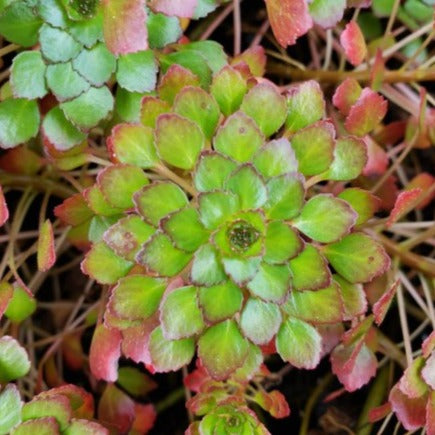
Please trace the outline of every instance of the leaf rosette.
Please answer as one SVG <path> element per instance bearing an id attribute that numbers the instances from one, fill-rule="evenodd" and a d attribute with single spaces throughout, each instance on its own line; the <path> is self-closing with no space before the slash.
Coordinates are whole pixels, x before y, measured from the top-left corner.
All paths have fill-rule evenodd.
<path id="1" fill-rule="evenodd" d="M 253 371 L 262 361 L 261 347 L 272 343 L 282 358 L 299 368 L 314 369 L 323 354 L 321 325 L 350 320 L 366 311 L 367 305 L 361 284 L 383 273 L 390 265 L 383 247 L 362 231 L 361 225 L 373 216 L 378 201 L 369 193 L 357 188 L 344 189 L 338 197 L 315 185 L 322 181 L 349 181 L 359 176 L 367 160 L 365 142 L 352 136 L 336 138 L 333 123 L 325 119 L 324 98 L 318 85 L 311 81 L 293 87 L 283 96 L 274 85 L 246 76 L 246 69 L 236 65 L 216 68 L 210 84 L 204 84 L 191 70 L 172 64 L 160 80 L 156 95 L 143 97 L 139 124 L 126 123 L 116 126 L 108 140 L 108 147 L 113 163 L 99 174 L 95 185 L 58 207 L 56 214 L 82 234 L 87 231 L 92 245 L 82 265 L 83 271 L 101 283 L 113 285 L 105 317 L 105 327 L 122 331 L 121 348 L 124 355 L 162 372 L 178 369 L 192 360 L 196 346 L 203 365 L 215 379 L 225 379 L 239 370 Z"/>

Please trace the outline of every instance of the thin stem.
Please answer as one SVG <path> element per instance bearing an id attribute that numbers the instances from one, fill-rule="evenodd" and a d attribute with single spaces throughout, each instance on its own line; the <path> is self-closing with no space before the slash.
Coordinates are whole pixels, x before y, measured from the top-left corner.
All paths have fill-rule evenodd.
<path id="1" fill-rule="evenodd" d="M 397 289 L 397 295 L 399 316 L 402 332 L 404 343 L 405 351 L 407 362 L 408 368 L 412 363 L 412 350 L 410 338 L 409 330 L 405 308 L 405 303 L 401 285 L 399 285 Z"/>
<path id="2" fill-rule="evenodd" d="M 208 40 L 211 35 L 220 25 L 227 17 L 233 10 L 234 6 L 234 4 L 233 3 L 229 3 L 210 25 L 208 27 L 204 32 L 199 38 L 199 40 Z"/>
<path id="3" fill-rule="evenodd" d="M 332 48 L 333 44 L 332 45 L 333 38 L 332 31 L 333 30 L 329 29 L 326 32 L 326 45 L 324 61 L 322 68 L 324 70 L 328 70 L 330 64 L 332 52 Z"/>
<path id="4" fill-rule="evenodd" d="M 234 26 L 234 56 L 238 56 L 241 52 L 241 37 L 242 35 L 241 24 L 240 1 L 241 0 L 233 0 L 234 8 L 233 12 Z"/>
<path id="5" fill-rule="evenodd" d="M 153 169 L 155 172 L 161 175 L 174 182 L 184 189 L 185 191 L 189 193 L 194 197 L 198 194 L 197 193 L 196 189 L 186 180 L 182 178 L 175 173 L 173 172 L 165 166 L 161 165 L 156 165 Z"/>
<path id="6" fill-rule="evenodd" d="M 7 54 L 8 54 L 18 49 L 20 46 L 12 43 L 1 48 L 0 49 L 0 58 Z"/>
<path id="7" fill-rule="evenodd" d="M 384 37 L 384 38 L 388 36 L 391 33 L 396 17 L 400 4 L 400 0 L 395 0 L 387 25 L 385 30 Z"/>

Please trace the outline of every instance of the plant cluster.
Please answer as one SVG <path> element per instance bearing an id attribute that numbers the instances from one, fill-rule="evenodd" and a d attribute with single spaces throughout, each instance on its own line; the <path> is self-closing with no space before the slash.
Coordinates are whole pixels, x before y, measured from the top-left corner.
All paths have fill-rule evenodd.
<path id="1" fill-rule="evenodd" d="M 0 236 L 3 255 L 0 265 L 0 434 L 108 434 L 185 433 L 189 435 L 281 433 L 299 425 L 301 435 L 307 434 L 315 405 L 322 416 L 314 425 L 328 433 L 342 429 L 360 434 L 398 432 L 399 426 L 435 435 L 435 396 L 434 229 L 431 205 L 435 195 L 435 179 L 430 171 L 435 140 L 435 101 L 424 81 L 433 80 L 433 0 L 265 0 L 264 4 L 239 0 L 0 0 L 0 35 L 11 43 L 0 49 L 0 147 L 0 223 L 7 233 Z M 345 422 L 350 404 L 330 405 L 368 385 L 358 419 Z M 185 397 L 185 420 L 163 422 L 157 417 Z M 226 54 L 229 33 L 233 38 L 233 57 Z M 215 30 L 222 44 L 209 39 Z M 232 11 L 234 26 L 224 24 Z M 298 407 L 306 407 L 298 424 Z M 299 379 L 312 379 L 299 389 Z"/>

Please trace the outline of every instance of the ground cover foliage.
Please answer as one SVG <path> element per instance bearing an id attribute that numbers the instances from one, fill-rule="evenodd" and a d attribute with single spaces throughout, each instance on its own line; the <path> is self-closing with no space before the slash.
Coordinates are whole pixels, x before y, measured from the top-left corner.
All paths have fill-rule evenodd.
<path id="1" fill-rule="evenodd" d="M 432 84 L 435 77 L 433 0 L 231 0 L 0 0 L 0 211 L 2 259 L 0 263 L 0 434 L 139 434 L 412 433 L 435 434 L 434 186 L 435 103 Z"/>

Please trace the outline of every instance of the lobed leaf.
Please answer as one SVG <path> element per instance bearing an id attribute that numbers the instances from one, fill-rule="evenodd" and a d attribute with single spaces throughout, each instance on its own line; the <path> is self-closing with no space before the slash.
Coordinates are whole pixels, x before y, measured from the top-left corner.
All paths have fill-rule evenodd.
<path id="1" fill-rule="evenodd" d="M 0 338 L 0 383 L 6 383 L 26 375 L 30 369 L 30 362 L 26 350 L 12 337 L 5 335 Z"/>
<path id="2" fill-rule="evenodd" d="M 390 259 L 382 246 L 371 238 L 363 233 L 354 233 L 347 236 L 340 241 L 326 246 L 323 252 L 336 271 L 351 283 L 358 283 L 371 281 L 375 277 L 380 275 L 386 271 L 390 266 Z"/>
<path id="3" fill-rule="evenodd" d="M 357 101 L 361 94 L 362 89 L 357 80 L 350 78 L 346 78 L 336 89 L 332 99 L 334 106 L 338 108 L 341 113 L 346 117 L 349 113 L 351 108 Z"/>
<path id="4" fill-rule="evenodd" d="M 387 228 L 391 226 L 403 216 L 410 212 L 414 207 L 416 202 L 419 198 L 422 192 L 422 189 L 418 188 L 413 189 L 404 191 L 399 193 L 398 197 L 396 199 L 395 204 L 391 212 L 386 224 Z"/>
<path id="5" fill-rule="evenodd" d="M 161 114 L 166 113 L 171 111 L 171 107 L 167 101 L 151 96 L 144 96 L 141 100 L 140 117 L 140 121 L 144 126 L 148 127 L 155 128 L 156 123 L 157 119 Z"/>
<path id="6" fill-rule="evenodd" d="M 154 13 L 149 11 L 147 22 L 149 47 L 153 49 L 158 48 L 163 48 L 168 45 L 175 42 L 181 38 L 183 31 L 180 24 L 180 20 L 174 16 L 170 16 L 160 13 Z"/>
<path id="7" fill-rule="evenodd" d="M 338 284 L 342 302 L 343 304 L 343 320 L 351 320 L 355 318 L 364 314 L 367 310 L 367 301 L 365 293 L 362 284 L 354 284 L 350 283 L 339 275 L 335 275 L 333 278 L 334 282 Z"/>
<path id="8" fill-rule="evenodd" d="M 10 81 L 12 91 L 15 97 L 31 99 L 41 98 L 45 96 L 47 92 L 45 81 L 46 66 L 39 51 L 24 51 L 15 56 L 12 63 Z"/>
<path id="9" fill-rule="evenodd" d="M 410 398 L 416 398 L 424 396 L 428 390 L 428 386 L 422 378 L 422 370 L 425 365 L 425 360 L 421 355 L 413 360 L 411 364 L 407 367 L 402 376 L 398 384 L 400 391 Z"/>
<path id="10" fill-rule="evenodd" d="M 276 264 L 283 263 L 299 254 L 303 249 L 304 243 L 297 233 L 292 227 L 285 223 L 280 221 L 273 221 L 268 224 L 265 239 L 265 253 L 263 258 L 267 263 Z"/>
<path id="11" fill-rule="evenodd" d="M 41 226 L 39 230 L 38 244 L 37 249 L 37 258 L 38 270 L 43 272 L 49 270 L 54 264 L 56 260 L 55 242 L 54 237 L 53 230 L 51 222 L 47 219 Z"/>
<path id="12" fill-rule="evenodd" d="M 380 325 L 383 321 L 391 305 L 393 299 L 395 295 L 399 284 L 397 279 L 390 287 L 378 300 L 373 306 L 372 310 L 374 315 L 375 321 L 377 325 Z"/>
<path id="13" fill-rule="evenodd" d="M 186 18 L 192 18 L 196 7 L 199 0 L 150 0 L 149 6 L 154 10 L 165 14 L 171 16 L 176 16 Z"/>
<path id="14" fill-rule="evenodd" d="M 243 258 L 233 257 L 231 258 L 223 258 L 222 261 L 224 267 L 225 273 L 231 277 L 233 281 L 237 283 L 240 286 L 245 285 L 247 281 L 253 279 L 257 272 L 261 261 L 261 257 L 255 257 Z"/>
<path id="15" fill-rule="evenodd" d="M 219 258 L 218 253 L 214 246 L 210 244 L 203 244 L 195 253 L 192 264 L 191 275 L 192 282 L 199 285 L 212 286 L 223 282 L 226 278 L 222 265 Z"/>
<path id="16" fill-rule="evenodd" d="M 360 225 L 366 222 L 373 217 L 378 210 L 380 205 L 380 200 L 375 196 L 369 192 L 358 188 L 349 188 L 342 191 L 337 197 L 344 200 L 351 205 L 352 209 L 359 215 L 355 223 L 356 226 Z"/>
<path id="17" fill-rule="evenodd" d="M 47 24 L 43 24 L 39 32 L 39 41 L 41 48 L 42 55 L 50 62 L 66 62 L 77 56 L 81 49 L 81 45 L 70 35 L 65 31 L 51 26 Z"/>
<path id="18" fill-rule="evenodd" d="M 309 5 L 309 12 L 315 24 L 317 24 L 324 28 L 330 28 L 335 26 L 343 17 L 344 11 L 346 7 L 346 0 L 313 0 Z"/>
<path id="19" fill-rule="evenodd" d="M 202 222 L 207 229 L 215 229 L 230 216 L 239 210 L 239 201 L 237 196 L 229 192 L 218 191 L 201 193 L 198 198 L 200 218 Z"/>
<path id="20" fill-rule="evenodd" d="M 187 119 L 176 114 L 162 114 L 157 118 L 155 137 L 157 150 L 161 158 L 166 162 L 178 168 L 189 170 L 194 168 L 199 155 L 205 144 L 205 139 L 203 134 L 197 124 Z"/>
<path id="21" fill-rule="evenodd" d="M 297 38 L 303 35 L 311 28 L 313 23 L 308 10 L 308 6 L 305 0 L 266 0 L 267 11 L 273 32 L 279 43 L 283 47 L 294 44 Z"/>
<path id="22" fill-rule="evenodd" d="M 103 21 L 104 39 L 108 48 L 113 54 L 118 55 L 137 52 L 148 48 L 148 38 L 146 24 L 147 17 L 144 0 L 103 0 L 102 4 L 103 8 Z"/>
<path id="23" fill-rule="evenodd" d="M 198 339 L 198 355 L 202 363 L 208 372 L 214 379 L 219 380 L 225 379 L 233 372 L 242 366 L 248 354 L 249 344 L 247 340 L 243 338 L 234 320 L 226 320 L 211 327 Z"/>
<path id="24" fill-rule="evenodd" d="M 23 404 L 17 387 L 13 384 L 7 384 L 4 388 L 0 393 L 0 433 L 5 434 L 10 433 L 11 429 L 18 425 L 21 421 L 21 409 Z"/>
<path id="25" fill-rule="evenodd" d="M 11 433 L 13 435 L 27 435 L 33 433 L 38 433 L 38 435 L 60 435 L 60 431 L 58 423 L 54 417 L 43 417 L 41 418 L 33 419 L 23 423 L 13 429 Z"/>
<path id="26" fill-rule="evenodd" d="M 81 224 L 85 222 L 90 219 L 93 215 L 92 210 L 88 206 L 84 198 L 81 194 L 76 194 L 66 199 L 62 204 L 55 207 L 54 212 L 55 216 L 59 218 L 64 223 L 72 226 L 76 226 Z"/>
<path id="27" fill-rule="evenodd" d="M 63 433 L 66 435 L 80 435 L 84 434 L 95 435 L 108 435 L 109 433 L 108 429 L 97 423 L 88 420 L 80 419 L 75 419 L 73 418 L 70 425 L 67 427 Z"/>
<path id="28" fill-rule="evenodd" d="M 365 58 L 367 54 L 367 47 L 365 41 L 364 36 L 359 26 L 356 21 L 350 21 L 346 26 L 344 30 L 340 36 L 340 42 L 344 50 L 346 56 L 349 61 L 353 66 L 357 66 L 361 64 Z"/>
<path id="29" fill-rule="evenodd" d="M 180 65 L 174 64 L 169 66 L 162 78 L 157 89 L 161 99 L 171 104 L 174 102 L 175 98 L 182 89 L 187 86 L 199 86 L 200 82 L 198 76 L 196 75 L 188 69 Z"/>
<path id="30" fill-rule="evenodd" d="M 293 318 L 288 318 L 281 326 L 276 337 L 276 344 L 277 350 L 282 359 L 290 363 L 297 368 L 312 369 L 316 367 L 320 361 L 322 345 L 322 338 L 315 328 L 309 324 L 301 320 Z"/>

